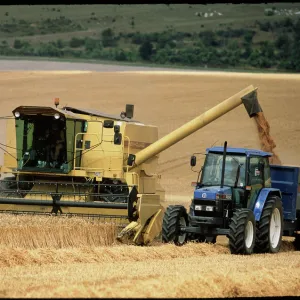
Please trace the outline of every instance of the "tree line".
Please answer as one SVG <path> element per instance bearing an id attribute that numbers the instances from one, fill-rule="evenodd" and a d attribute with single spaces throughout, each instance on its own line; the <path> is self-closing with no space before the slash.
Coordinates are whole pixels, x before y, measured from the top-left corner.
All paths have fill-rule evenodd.
<path id="1" fill-rule="evenodd" d="M 300 18 L 295 22 L 288 18 L 282 21 L 270 22 L 259 22 L 255 24 L 262 31 L 272 31 L 273 39 L 267 41 L 253 42 L 258 31 L 247 28 L 233 29 L 229 27 L 225 29 L 212 31 L 208 30 L 198 32 L 180 32 L 170 29 L 160 32 L 146 33 L 136 32 L 116 34 L 112 28 L 105 29 L 97 38 L 86 38 L 74 37 L 67 41 L 58 39 L 58 40 L 35 44 L 17 38 L 10 46 L 7 41 L 2 41 L 0 45 L 0 55 L 15 55 L 74 58 L 95 59 L 118 61 L 138 62 L 215 68 L 257 68 L 262 69 L 267 68 L 296 71 L 300 71 Z"/>

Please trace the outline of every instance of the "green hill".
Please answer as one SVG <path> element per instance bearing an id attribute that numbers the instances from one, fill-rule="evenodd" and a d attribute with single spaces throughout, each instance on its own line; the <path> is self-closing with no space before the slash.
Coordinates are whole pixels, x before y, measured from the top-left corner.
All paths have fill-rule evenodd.
<path id="1" fill-rule="evenodd" d="M 199 5 L 190 4 L 120 5 L 67 5 L 1 6 L 0 21 L 0 56 L 36 56 L 68 58 L 104 59 L 133 62 L 142 61 L 150 63 L 219 67 L 269 68 L 297 70 L 296 66 L 289 63 L 296 41 L 295 36 L 300 15 L 300 3 L 270 3 L 266 4 L 215 4 Z"/>

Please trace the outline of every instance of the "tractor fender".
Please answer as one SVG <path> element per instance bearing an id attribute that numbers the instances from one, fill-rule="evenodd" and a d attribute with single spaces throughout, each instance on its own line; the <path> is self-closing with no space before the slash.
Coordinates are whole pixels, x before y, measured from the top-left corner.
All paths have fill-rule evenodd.
<path id="1" fill-rule="evenodd" d="M 256 221 L 259 221 L 264 207 L 266 201 L 269 195 L 272 194 L 278 196 L 281 200 L 281 192 L 279 189 L 271 188 L 263 188 L 260 192 L 256 200 L 253 211 L 255 218 Z"/>

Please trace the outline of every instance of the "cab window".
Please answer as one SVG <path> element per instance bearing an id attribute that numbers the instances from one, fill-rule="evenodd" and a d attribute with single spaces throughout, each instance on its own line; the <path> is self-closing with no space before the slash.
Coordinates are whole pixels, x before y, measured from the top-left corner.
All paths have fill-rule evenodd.
<path id="1" fill-rule="evenodd" d="M 249 175 L 248 173 L 249 179 L 249 184 L 252 185 L 256 185 L 258 184 L 263 185 L 263 175 L 261 171 L 259 169 L 259 162 L 260 162 L 262 158 L 260 157 L 252 157 L 250 158 L 249 167 Z"/>

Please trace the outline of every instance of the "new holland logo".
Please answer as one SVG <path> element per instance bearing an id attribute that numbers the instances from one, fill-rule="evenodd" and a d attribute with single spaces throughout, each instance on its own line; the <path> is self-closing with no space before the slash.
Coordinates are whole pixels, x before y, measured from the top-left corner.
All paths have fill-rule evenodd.
<path id="1" fill-rule="evenodd" d="M 206 198 L 207 196 L 207 194 L 206 193 L 202 193 L 202 198 Z"/>

